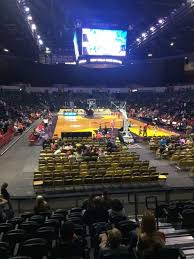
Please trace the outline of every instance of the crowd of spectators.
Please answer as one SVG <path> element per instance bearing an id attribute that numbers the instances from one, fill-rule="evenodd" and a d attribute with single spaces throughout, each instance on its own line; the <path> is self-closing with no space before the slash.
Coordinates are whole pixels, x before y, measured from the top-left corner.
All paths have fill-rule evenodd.
<path id="1" fill-rule="evenodd" d="M 173 129 L 180 132 L 184 132 L 191 133 L 194 126 L 194 108 L 193 110 L 194 104 L 194 91 L 190 90 L 185 90 L 183 91 L 179 91 L 171 93 L 167 92 L 161 93 L 134 93 L 133 98 L 129 101 L 128 106 L 129 117 L 133 117 L 145 121 L 143 122 L 155 124 L 159 126 L 166 127 Z"/>
<path id="2" fill-rule="evenodd" d="M 131 92 L 127 94 L 125 93 L 116 93 L 104 92 L 96 90 L 91 93 L 82 92 L 64 91 L 50 93 L 46 92 L 42 93 L 28 93 L 24 91 L 15 92 L 0 90 L 0 124 L 1 134 L 6 132 L 10 124 L 15 124 L 15 130 L 22 131 L 25 127 L 31 123 L 33 117 L 38 115 L 43 108 L 48 108 L 52 111 L 57 111 L 62 107 L 76 107 L 86 109 L 88 108 L 87 99 L 96 99 L 97 107 L 102 107 L 111 108 L 111 102 L 119 103 L 126 101 L 128 110 L 129 117 L 133 117 L 144 120 L 145 122 L 152 123 L 156 123 L 160 126 L 170 127 L 177 130 L 191 131 L 194 123 L 193 115 L 194 109 L 193 110 L 194 102 L 194 91 L 190 90 L 182 90 L 169 93 L 168 91 L 160 93 L 152 92 Z"/>
<path id="3" fill-rule="evenodd" d="M 177 131 L 186 131 L 191 132 L 194 124 L 193 114 L 194 112 L 194 90 L 181 90 L 168 93 L 168 91 L 160 93 L 150 91 L 146 92 L 129 92 L 128 94 L 124 93 L 116 93 L 104 92 L 96 90 L 91 93 L 78 92 L 78 93 L 71 91 L 55 93 L 47 95 L 47 99 L 51 106 L 57 108 L 71 106 L 86 109 L 84 108 L 88 108 L 87 99 L 96 99 L 97 107 L 111 108 L 111 101 L 117 104 L 127 102 L 128 115 L 135 118 L 140 119 L 148 123 L 156 124 L 160 126 L 168 127 Z M 112 108 L 115 109 L 114 105 Z"/>
<path id="4" fill-rule="evenodd" d="M 151 146 L 153 142 L 154 143 L 158 144 L 158 147 L 156 151 L 156 156 L 159 158 L 163 157 L 166 154 L 171 154 L 178 148 L 189 148 L 193 146 L 194 142 L 193 136 L 191 135 L 180 135 L 182 136 L 174 137 L 164 137 L 160 139 L 154 139 L 154 138 L 150 140 L 150 144 Z"/>
<path id="5" fill-rule="evenodd" d="M 91 161 L 103 160 L 107 154 L 107 152 L 113 152 L 117 151 L 117 147 L 116 144 L 109 139 L 104 139 L 105 143 L 106 143 L 106 147 L 97 147 L 93 144 L 89 144 L 79 143 L 79 141 L 76 142 L 78 143 L 71 142 L 73 143 L 66 143 L 63 139 L 59 138 L 60 139 L 56 139 L 46 138 L 48 139 L 44 139 L 43 145 L 43 149 L 47 148 L 48 149 L 52 150 L 54 153 L 54 155 L 60 154 L 62 153 L 71 163 L 76 162 L 88 161 L 87 160 L 87 158 Z"/>
<path id="6" fill-rule="evenodd" d="M 153 214 L 149 211 L 145 212 L 140 223 L 134 221 L 129 221 L 122 202 L 118 199 L 112 199 L 106 191 L 100 196 L 93 195 L 83 202 L 82 207 L 80 210 L 83 224 L 89 227 L 94 243 L 95 253 L 95 258 L 102 259 L 107 257 L 116 258 L 113 256 L 120 256 L 117 258 L 128 258 L 151 259 L 161 249 L 165 247 L 165 235 L 157 230 L 155 218 Z M 61 229 L 61 241 L 57 245 L 53 252 L 56 257 L 64 258 L 65 255 L 77 256 L 84 257 L 84 249 L 83 240 L 75 232 L 75 225 L 71 220 L 67 220 L 63 225 Z M 46 213 L 51 210 L 49 206 L 42 196 L 37 196 L 36 203 L 34 209 L 36 214 Z M 127 225 L 129 222 L 130 222 L 130 231 Z M 134 257 L 134 250 L 138 257 Z M 126 226 L 120 227 L 123 222 Z M 80 214 L 78 211 L 76 215 Z"/>
<path id="7" fill-rule="evenodd" d="M 16 92 L 2 91 L 1 89 L 0 94 L 0 140 L 7 132 L 11 131 L 17 134 L 21 134 L 26 128 L 30 126 L 33 121 L 38 118 L 39 118 L 42 112 L 42 105 L 39 99 L 36 99 L 33 95 L 24 93 Z"/>

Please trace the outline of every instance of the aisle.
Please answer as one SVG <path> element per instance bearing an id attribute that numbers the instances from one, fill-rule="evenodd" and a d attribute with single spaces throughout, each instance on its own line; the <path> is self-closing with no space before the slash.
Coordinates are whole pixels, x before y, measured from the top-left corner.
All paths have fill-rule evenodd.
<path id="1" fill-rule="evenodd" d="M 31 196 L 34 192 L 32 184 L 33 176 L 34 169 L 37 168 L 38 164 L 39 154 L 42 147 L 34 146 L 29 146 L 29 142 L 28 137 L 32 129 L 27 134 L 23 135 L 17 143 L 9 150 L 2 156 L 0 158 L 0 183 L 4 182 L 8 182 L 9 186 L 8 188 L 12 196 Z M 34 126 L 38 124 L 39 120 L 34 123 Z"/>

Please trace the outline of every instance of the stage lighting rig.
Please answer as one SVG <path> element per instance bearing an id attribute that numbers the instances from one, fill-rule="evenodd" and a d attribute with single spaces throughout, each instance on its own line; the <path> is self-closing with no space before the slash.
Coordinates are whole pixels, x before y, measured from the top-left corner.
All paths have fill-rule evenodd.
<path id="1" fill-rule="evenodd" d="M 159 36 L 162 31 L 163 31 L 169 27 L 182 19 L 192 12 L 194 11 L 193 6 L 194 8 L 194 0 L 189 0 L 186 2 L 182 3 L 182 4 L 179 9 L 174 9 L 171 13 L 169 17 L 167 17 L 159 18 L 156 24 L 151 26 L 148 30 L 141 33 L 139 37 L 137 37 L 135 41 L 129 46 L 129 54 L 131 54 L 134 52 L 133 51 L 142 46 L 154 38 Z M 174 45 L 169 45 L 171 46 L 175 45 L 173 44 Z"/>
<path id="2" fill-rule="evenodd" d="M 17 5 L 28 25 L 30 29 L 31 33 L 37 44 L 40 50 L 44 52 L 44 50 L 47 54 L 51 53 L 51 50 L 48 51 L 48 47 L 45 47 L 44 44 L 43 40 L 41 38 L 40 34 L 38 33 L 38 29 L 36 24 L 34 23 L 32 15 L 30 9 L 27 5 L 26 0 L 17 0 Z"/>

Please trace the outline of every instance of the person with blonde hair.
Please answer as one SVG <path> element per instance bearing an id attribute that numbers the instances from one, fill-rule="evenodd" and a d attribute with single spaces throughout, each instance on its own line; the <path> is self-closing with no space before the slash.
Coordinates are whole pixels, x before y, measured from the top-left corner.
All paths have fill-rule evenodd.
<path id="1" fill-rule="evenodd" d="M 157 230 L 155 218 L 153 214 L 149 211 L 146 211 L 143 216 L 138 240 L 137 249 L 138 254 L 140 258 L 151 258 L 150 256 L 156 252 L 160 249 L 164 247 L 165 243 L 165 234 Z"/>
<path id="2" fill-rule="evenodd" d="M 121 232 L 117 228 L 113 228 L 113 229 L 107 231 L 107 233 L 102 234 L 99 236 L 100 240 L 100 244 L 99 246 L 100 248 L 99 253 L 99 257 L 97 258 L 101 259 L 105 258 L 107 256 L 118 256 L 122 258 L 130 258 L 130 254 L 127 246 L 123 245 L 122 244 L 122 236 Z"/>
<path id="3" fill-rule="evenodd" d="M 50 208 L 50 207 L 42 195 L 38 195 L 36 198 L 36 200 L 34 208 L 34 212 L 37 214 L 42 213 L 40 212 L 45 212 L 51 209 Z"/>

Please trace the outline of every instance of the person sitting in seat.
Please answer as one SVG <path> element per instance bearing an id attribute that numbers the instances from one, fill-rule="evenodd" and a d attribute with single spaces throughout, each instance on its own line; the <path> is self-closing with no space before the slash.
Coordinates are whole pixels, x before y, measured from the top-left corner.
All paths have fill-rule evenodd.
<path id="1" fill-rule="evenodd" d="M 125 211 L 123 207 L 123 205 L 120 200 L 116 199 L 114 199 L 113 201 L 112 199 L 111 208 L 109 211 L 109 216 L 110 218 L 121 217 L 125 217 L 126 215 L 125 216 Z"/>
<path id="2" fill-rule="evenodd" d="M 165 237 L 164 233 L 158 231 L 156 227 L 156 223 L 154 215 L 151 212 L 147 211 L 143 216 L 141 224 L 141 227 L 138 240 L 137 248 L 137 252 L 139 256 L 140 259 L 145 259 L 152 258 L 153 253 L 154 254 L 162 248 L 164 247 L 165 243 Z"/>
<path id="3" fill-rule="evenodd" d="M 76 154 L 75 152 L 76 161 L 78 162 L 82 162 L 83 161 L 82 150 L 79 148 L 78 147 Z"/>
<path id="4" fill-rule="evenodd" d="M 107 209 L 103 206 L 103 203 L 101 197 L 98 196 L 93 199 L 93 202 L 92 206 L 87 209 L 86 210 L 83 216 L 84 222 L 88 225 L 92 225 L 93 223 L 100 222 L 108 222 L 108 213 Z"/>
<path id="5" fill-rule="evenodd" d="M 61 154 L 62 148 L 60 145 L 58 148 L 54 153 L 54 155 Z"/>
<path id="6" fill-rule="evenodd" d="M 66 221 L 63 225 L 61 229 L 61 239 L 59 243 L 55 249 L 54 247 L 53 253 L 53 257 L 56 258 L 78 257 L 84 257 L 84 249 L 83 240 L 76 235 L 74 231 L 74 226 L 72 222 L 68 221 Z"/>
<path id="7" fill-rule="evenodd" d="M 45 200 L 43 196 L 39 195 L 36 197 L 36 203 L 34 207 L 34 211 L 37 215 L 38 214 L 42 212 L 45 212 L 50 210 L 50 206 L 48 204 Z"/>
<path id="8" fill-rule="evenodd" d="M 125 258 L 128 256 L 130 259 L 130 254 L 127 246 L 122 245 L 122 236 L 121 232 L 117 228 L 113 228 L 112 230 L 107 231 L 107 233 L 102 234 L 98 237 L 100 237 L 100 243 L 99 247 L 100 247 L 98 259 L 101 259 L 112 256 L 114 257 L 123 258 L 123 257 Z"/>
<path id="9" fill-rule="evenodd" d="M 103 206 L 107 209 L 111 209 L 112 201 L 112 200 L 109 195 L 107 191 L 105 191 L 102 193 L 102 197 L 100 198 L 102 198 Z"/>
<path id="10" fill-rule="evenodd" d="M 72 163 L 76 162 L 76 154 L 75 156 L 73 149 L 72 151 L 71 149 L 70 154 L 68 157 L 69 162 Z"/>

